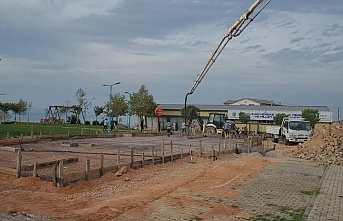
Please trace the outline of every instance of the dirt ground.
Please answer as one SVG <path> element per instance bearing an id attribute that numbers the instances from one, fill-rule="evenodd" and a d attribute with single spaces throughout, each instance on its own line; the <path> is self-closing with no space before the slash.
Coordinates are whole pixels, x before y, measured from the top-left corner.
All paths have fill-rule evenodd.
<path id="1" fill-rule="evenodd" d="M 69 184 L 65 187 L 54 187 L 51 182 L 42 181 L 37 177 L 25 177 L 17 179 L 11 176 L 0 174 L 0 211 L 6 219 L 20 220 L 19 217 L 24 217 L 28 220 L 83 220 L 145 220 L 153 214 L 167 214 L 173 211 L 167 211 L 164 205 L 160 203 L 162 198 L 171 204 L 183 208 L 188 207 L 192 208 L 205 206 L 210 209 L 202 211 L 200 217 L 190 217 L 189 220 L 205 220 L 210 217 L 215 218 L 234 216 L 239 217 L 250 217 L 238 208 L 218 203 L 227 199 L 236 199 L 240 197 L 235 188 L 257 175 L 268 165 L 286 157 L 284 152 L 296 147 L 286 147 L 278 145 L 276 150 L 268 153 L 274 157 L 262 156 L 258 153 L 222 155 L 214 162 L 210 159 L 193 157 L 191 161 L 190 157 L 164 164 L 150 165 L 135 170 L 130 168 L 122 177 L 116 177 L 114 173 L 107 173 L 101 178 L 88 181 L 81 181 Z M 86 148 L 96 151 L 100 149 L 111 150 L 110 144 L 94 145 Z M 46 144 L 26 144 L 25 149 L 46 147 Z M 191 142 L 199 142 L 195 140 L 176 139 L 175 144 L 184 142 L 186 146 Z M 151 144 L 150 140 L 156 138 L 147 138 L 139 143 Z M 208 200 L 197 201 L 193 199 L 200 197 Z M 39 158 L 39 154 L 33 156 L 32 159 Z M 130 214 L 130 218 L 125 218 L 126 214 Z M 134 140 L 135 145 L 140 142 Z M 181 197 L 185 195 L 193 197 Z M 41 152 L 42 156 L 47 153 Z M 160 220 L 157 216 L 155 220 Z"/>

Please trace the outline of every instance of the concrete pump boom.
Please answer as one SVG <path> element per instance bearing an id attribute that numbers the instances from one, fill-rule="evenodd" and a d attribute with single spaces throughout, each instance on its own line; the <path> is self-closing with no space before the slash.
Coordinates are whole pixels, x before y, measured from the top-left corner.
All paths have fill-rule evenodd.
<path id="1" fill-rule="evenodd" d="M 186 94 L 185 99 L 185 114 L 186 112 L 187 114 L 186 107 L 187 103 L 187 99 L 189 95 L 193 94 L 193 93 L 214 63 L 225 47 L 232 38 L 235 37 L 239 36 L 245 29 L 262 11 L 271 1 L 272 0 L 268 0 L 263 6 L 257 13 L 253 15 L 254 10 L 265 0 L 256 0 L 244 14 L 231 26 L 227 34 L 225 34 L 222 38 L 220 42 L 210 57 L 208 61 L 202 70 L 196 81 L 194 83 L 190 91 Z M 186 120 L 187 118 L 186 114 L 185 115 L 185 123 L 187 124 Z M 249 16 L 252 15 L 251 19 Z"/>

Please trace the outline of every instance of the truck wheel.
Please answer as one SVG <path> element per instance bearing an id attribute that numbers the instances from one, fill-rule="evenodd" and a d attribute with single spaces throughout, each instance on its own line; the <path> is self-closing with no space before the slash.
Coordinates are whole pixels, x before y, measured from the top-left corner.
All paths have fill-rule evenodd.
<path id="1" fill-rule="evenodd" d="M 211 127 L 207 127 L 205 131 L 205 132 L 208 136 L 212 136 L 211 135 L 216 133 L 216 132 L 215 128 Z"/>
<path id="2" fill-rule="evenodd" d="M 287 138 L 285 136 L 284 138 L 284 145 L 289 145 L 289 142 Z"/>
<path id="3" fill-rule="evenodd" d="M 272 141 L 273 142 L 278 143 L 279 140 L 277 140 L 279 139 L 273 136 Z"/>

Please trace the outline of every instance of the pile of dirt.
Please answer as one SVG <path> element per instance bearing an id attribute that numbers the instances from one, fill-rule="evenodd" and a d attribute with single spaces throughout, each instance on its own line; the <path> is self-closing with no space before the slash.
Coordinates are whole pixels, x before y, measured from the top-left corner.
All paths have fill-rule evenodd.
<path id="1" fill-rule="evenodd" d="M 328 164 L 337 164 L 339 165 L 343 163 L 343 130 L 342 126 L 338 123 L 333 123 L 335 124 L 327 125 L 323 126 L 321 130 L 317 131 L 310 139 L 309 141 L 305 143 L 300 145 L 295 149 L 288 153 L 290 156 L 308 160 L 312 160 L 317 161 L 321 163 Z"/>

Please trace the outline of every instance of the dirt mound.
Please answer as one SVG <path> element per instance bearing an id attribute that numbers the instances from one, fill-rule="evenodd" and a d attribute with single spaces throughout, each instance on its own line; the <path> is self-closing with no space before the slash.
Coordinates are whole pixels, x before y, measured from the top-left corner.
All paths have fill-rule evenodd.
<path id="1" fill-rule="evenodd" d="M 342 125 L 337 123 L 333 123 L 335 124 L 327 125 L 323 126 L 321 130 L 317 131 L 310 139 L 309 141 L 305 143 L 300 145 L 295 149 L 288 153 L 290 156 L 308 160 L 312 160 L 320 162 L 326 164 L 338 164 L 338 165 L 343 163 L 343 130 Z"/>

